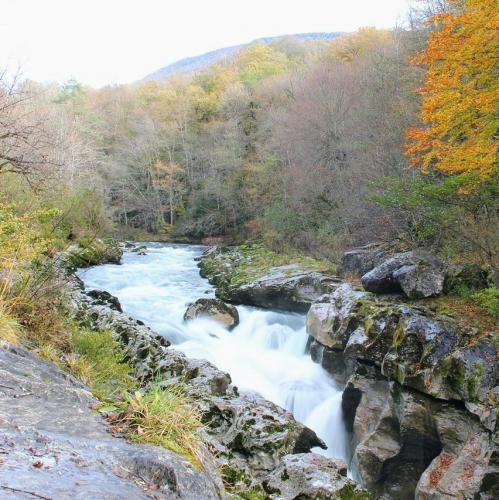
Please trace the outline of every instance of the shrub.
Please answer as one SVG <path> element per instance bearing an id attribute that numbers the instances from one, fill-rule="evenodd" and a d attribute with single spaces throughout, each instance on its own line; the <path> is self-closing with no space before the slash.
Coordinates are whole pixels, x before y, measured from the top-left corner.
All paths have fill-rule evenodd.
<path id="1" fill-rule="evenodd" d="M 8 342 L 15 343 L 19 342 L 20 327 L 16 319 L 8 313 L 8 309 L 6 305 L 0 297 L 0 339 Z"/>
<path id="2" fill-rule="evenodd" d="M 483 184 L 479 192 L 462 193 L 463 180 L 457 176 L 433 175 L 416 175 L 399 178 L 387 177 L 383 179 L 378 187 L 381 193 L 373 196 L 373 201 L 385 208 L 398 237 L 414 246 L 432 246 L 448 257 L 457 257 L 461 260 L 475 261 L 488 264 L 493 270 L 497 264 L 497 251 L 499 223 L 497 197 L 499 190 L 499 178 L 493 178 L 488 182 Z"/>
<path id="3" fill-rule="evenodd" d="M 499 288 L 495 287 L 491 287 L 472 293 L 471 295 L 471 299 L 486 309 L 495 316 L 499 317 Z"/>

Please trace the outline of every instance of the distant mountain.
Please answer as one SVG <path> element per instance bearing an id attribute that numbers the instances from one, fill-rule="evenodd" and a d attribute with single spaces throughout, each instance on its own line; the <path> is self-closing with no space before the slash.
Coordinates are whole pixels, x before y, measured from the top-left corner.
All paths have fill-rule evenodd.
<path id="1" fill-rule="evenodd" d="M 202 54 L 202 55 L 185 58 L 163 67 L 156 71 L 146 76 L 144 80 L 156 80 L 165 79 L 175 73 L 181 72 L 184 73 L 192 73 L 206 68 L 215 62 L 219 62 L 229 58 L 238 51 L 250 45 L 251 43 L 260 42 L 267 44 L 273 42 L 289 38 L 293 38 L 302 41 L 328 41 L 342 34 L 338 32 L 327 33 L 325 32 L 317 32 L 315 33 L 307 33 L 268 37 L 257 39 L 249 43 L 219 49 Z"/>

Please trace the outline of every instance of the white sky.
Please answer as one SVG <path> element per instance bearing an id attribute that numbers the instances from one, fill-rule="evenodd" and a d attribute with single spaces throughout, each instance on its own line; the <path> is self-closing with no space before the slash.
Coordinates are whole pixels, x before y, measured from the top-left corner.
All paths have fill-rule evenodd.
<path id="1" fill-rule="evenodd" d="M 366 25 L 387 29 L 404 20 L 408 0 L 0 0 L 0 67 L 14 67 L 20 64 L 25 76 L 41 81 L 64 81 L 71 77 L 94 86 L 135 81 L 171 62 L 219 48 L 248 42 L 258 37 L 307 32 L 353 31 Z"/>

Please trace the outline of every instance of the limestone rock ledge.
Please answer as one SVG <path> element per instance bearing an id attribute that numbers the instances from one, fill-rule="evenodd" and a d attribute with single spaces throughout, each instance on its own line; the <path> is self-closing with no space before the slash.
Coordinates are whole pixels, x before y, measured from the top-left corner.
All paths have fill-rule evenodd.
<path id="1" fill-rule="evenodd" d="M 473 330 L 463 332 L 450 317 L 438 315 L 422 307 L 408 305 L 394 298 L 378 297 L 368 292 L 360 291 L 345 283 L 313 304 L 307 316 L 307 330 L 313 339 L 310 346 L 311 356 L 327 369 L 338 382 L 347 384 L 343 395 L 343 411 L 350 438 L 350 465 L 357 479 L 379 499 L 495 498 L 499 496 L 499 478 L 497 438 L 497 347 L 493 340 Z"/>
<path id="2" fill-rule="evenodd" d="M 382 374 L 401 384 L 442 400 L 457 400 L 481 410 L 484 422 L 493 428 L 494 389 L 497 384 L 497 347 L 491 338 L 479 336 L 476 331 L 462 331 L 451 318 L 438 315 L 421 307 L 407 305 L 402 302 L 386 300 L 370 293 L 356 290 L 346 282 L 329 295 L 325 295 L 312 305 L 307 317 L 307 333 L 325 347 L 344 352 L 345 358 L 373 364 L 380 368 Z"/>
<path id="3" fill-rule="evenodd" d="M 203 471 L 198 471 L 189 461 L 177 454 L 160 447 L 127 443 L 124 439 L 112 438 L 102 417 L 89 409 L 96 401 L 86 387 L 70 376 L 26 349 L 1 341 L 0 346 L 0 443 L 1 454 L 0 469 L 0 498 L 72 498 L 77 499 L 100 498 L 117 499 L 128 498 L 141 499 L 151 498 L 151 490 L 157 498 L 197 500 L 202 497 L 211 500 L 223 498 L 223 485 L 213 460 L 207 455 Z"/>
<path id="4" fill-rule="evenodd" d="M 324 294 L 332 291 L 342 282 L 335 276 L 315 271 L 303 269 L 299 264 L 291 264 L 273 267 L 263 271 L 256 276 L 240 275 L 239 266 L 246 263 L 244 253 L 237 247 L 213 247 L 208 250 L 199 259 L 200 274 L 216 287 L 216 296 L 222 300 L 239 304 L 252 305 L 257 307 L 278 309 L 297 312 L 307 312 L 312 302 Z"/>

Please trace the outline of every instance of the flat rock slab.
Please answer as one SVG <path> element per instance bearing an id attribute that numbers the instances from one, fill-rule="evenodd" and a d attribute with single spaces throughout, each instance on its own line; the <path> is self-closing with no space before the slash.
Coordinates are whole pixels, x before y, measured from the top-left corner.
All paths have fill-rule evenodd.
<path id="1" fill-rule="evenodd" d="M 96 401 L 85 386 L 50 363 L 21 347 L 1 342 L 0 347 L 0 498 L 88 499 L 93 498 L 119 499 L 124 498 L 152 498 L 178 499 L 221 498 L 218 487 L 208 474 L 196 470 L 191 463 L 179 455 L 159 447 L 131 444 L 122 439 L 112 437 L 104 420 L 90 408 Z"/>
<path id="2" fill-rule="evenodd" d="M 307 312 L 314 301 L 324 294 L 333 291 L 340 282 L 339 278 L 316 272 L 309 272 L 295 271 L 287 266 L 271 268 L 272 273 L 245 284 L 231 287 L 226 290 L 217 288 L 217 297 L 237 303 L 253 305 L 259 307 L 301 312 Z"/>

